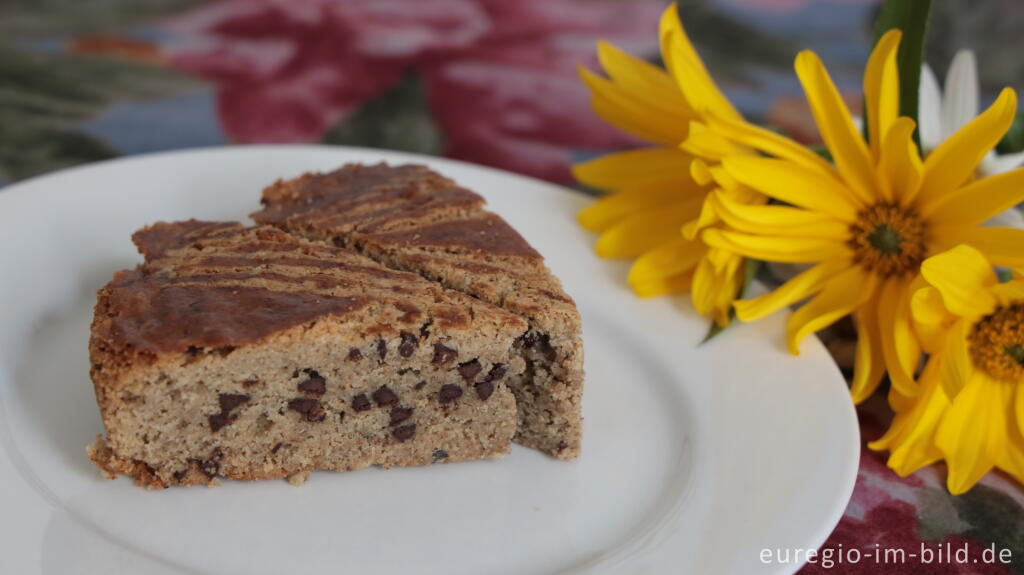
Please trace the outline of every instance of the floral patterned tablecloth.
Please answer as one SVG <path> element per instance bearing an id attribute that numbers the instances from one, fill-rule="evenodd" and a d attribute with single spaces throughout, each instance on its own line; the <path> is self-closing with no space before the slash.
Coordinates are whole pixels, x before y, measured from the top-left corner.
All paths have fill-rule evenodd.
<path id="1" fill-rule="evenodd" d="M 576 76 L 577 65 L 595 67 L 594 41 L 604 38 L 635 53 L 656 59 L 656 22 L 665 2 L 637 0 L 229 0 L 205 3 L 192 0 L 108 0 L 104 2 L 14 0 L 0 4 L 0 185 L 67 166 L 128 154 L 231 143 L 315 142 L 376 147 L 445 155 L 572 185 L 571 163 L 637 142 L 600 122 L 590 111 L 586 92 Z M 863 449 L 855 492 L 844 517 L 806 573 L 1024 573 L 1024 490 L 999 473 L 991 474 L 964 496 L 952 497 L 943 488 L 944 468 L 935 465 L 903 480 L 886 468 L 882 455 Z M 818 137 L 789 67 L 796 50 L 809 46 L 822 55 L 854 106 L 877 4 L 868 0 L 685 0 L 680 3 L 683 22 L 729 95 L 744 112 L 809 143 Z M 983 88 L 990 92 L 1005 84 L 1018 88 L 1024 73 L 1024 16 L 1012 0 L 989 1 L 947 0 L 935 4 L 928 58 L 942 71 L 957 48 L 970 47 L 978 51 Z M 868 441 L 881 435 L 889 416 L 880 394 L 859 407 L 862 437 Z M 909 559 L 888 564 L 866 559 L 851 564 L 853 548 L 867 555 L 878 549 L 901 549 Z M 847 350 L 839 337 L 830 345 L 841 365 Z M 933 554 L 964 549 L 966 562 Z M 985 561 L 1001 552 L 1011 563 Z M 921 561 L 923 549 L 932 549 L 933 562 Z"/>

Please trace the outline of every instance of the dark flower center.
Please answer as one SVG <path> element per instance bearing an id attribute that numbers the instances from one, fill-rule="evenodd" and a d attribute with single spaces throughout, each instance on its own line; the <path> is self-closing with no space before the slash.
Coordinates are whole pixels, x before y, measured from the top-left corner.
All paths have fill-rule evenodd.
<path id="1" fill-rule="evenodd" d="M 968 339 L 971 356 L 975 366 L 997 380 L 1006 381 L 1024 382 L 1024 303 L 1017 303 L 1013 305 L 998 308 L 995 312 L 984 317 L 975 324 Z"/>
<path id="2" fill-rule="evenodd" d="M 880 203 L 869 207 L 860 212 L 857 219 L 850 227 L 850 236 L 846 244 L 854 251 L 854 260 L 868 271 L 886 277 L 916 273 L 926 254 L 924 222 L 913 212 L 896 204 L 888 203 Z"/>

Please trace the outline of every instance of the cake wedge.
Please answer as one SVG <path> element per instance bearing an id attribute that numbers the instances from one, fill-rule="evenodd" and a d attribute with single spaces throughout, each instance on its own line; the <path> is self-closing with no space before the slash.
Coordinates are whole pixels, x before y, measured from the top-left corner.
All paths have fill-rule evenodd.
<path id="1" fill-rule="evenodd" d="M 263 209 L 252 216 L 257 222 L 275 226 L 301 236 L 350 248 L 392 269 L 409 271 L 512 313 L 528 324 L 529 328 L 516 342 L 516 349 L 526 365 L 524 372 L 509 375 L 508 384 L 515 396 L 519 421 L 515 441 L 565 460 L 579 456 L 582 432 L 583 350 L 580 318 L 574 302 L 547 267 L 542 256 L 501 217 L 485 209 L 484 198 L 422 165 L 395 166 L 350 164 L 328 173 L 312 174 L 278 182 L 263 191 Z"/>
<path id="2" fill-rule="evenodd" d="M 132 236 L 146 261 L 135 269 L 120 272 L 99 292 L 90 339 L 91 374 L 106 433 L 89 447 L 90 458 L 109 475 L 123 474 L 148 487 L 213 483 L 220 477 L 246 480 L 285 477 L 299 482 L 313 470 L 351 470 L 373 465 L 400 466 L 496 457 L 506 454 L 517 425 L 515 401 L 507 383 L 528 369 L 516 345 L 530 328 L 521 317 L 412 273 L 390 269 L 348 249 L 307 241 L 273 227 L 192 221 L 151 225 Z"/>

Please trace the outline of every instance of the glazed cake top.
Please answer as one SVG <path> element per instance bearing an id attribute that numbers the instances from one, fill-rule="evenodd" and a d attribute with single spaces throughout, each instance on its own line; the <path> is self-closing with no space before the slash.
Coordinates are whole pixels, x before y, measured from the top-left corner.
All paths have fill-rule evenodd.
<path id="1" fill-rule="evenodd" d="M 120 272 L 100 291 L 92 331 L 103 351 L 129 362 L 141 356 L 152 359 L 163 355 L 227 350 L 261 341 L 268 336 L 327 316 L 341 317 L 349 329 L 366 334 L 407 333 L 418 337 L 420 330 L 437 329 L 444 331 L 475 329 L 481 322 L 526 331 L 525 323 L 518 317 L 411 273 L 391 270 L 347 249 L 310 242 L 268 226 L 244 227 L 238 223 L 189 221 L 157 224 L 138 231 L 132 237 L 146 261 L 135 269 Z"/>
<path id="2" fill-rule="evenodd" d="M 541 255 L 502 218 L 486 210 L 483 198 L 422 165 L 387 166 L 349 164 L 326 174 L 310 174 L 277 183 L 263 190 L 263 210 L 251 215 L 257 222 L 274 225 L 305 236 L 350 246 L 393 267 L 412 270 L 525 317 L 543 329 L 570 332 L 579 330 L 579 321 L 573 300 L 565 293 L 559 281 L 548 270 Z"/>

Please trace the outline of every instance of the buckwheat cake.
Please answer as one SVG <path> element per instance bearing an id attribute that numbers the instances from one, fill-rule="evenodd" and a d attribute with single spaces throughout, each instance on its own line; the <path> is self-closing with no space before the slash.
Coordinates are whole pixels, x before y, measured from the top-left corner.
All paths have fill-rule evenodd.
<path id="1" fill-rule="evenodd" d="M 394 270 L 406 270 L 499 307 L 524 320 L 530 328 L 516 340 L 516 352 L 526 362 L 524 371 L 510 372 L 506 380 L 516 399 L 518 426 L 515 441 L 564 459 L 578 457 L 581 437 L 582 351 L 579 316 L 573 301 L 545 265 L 542 257 L 502 218 L 486 210 L 483 198 L 421 165 L 347 165 L 331 173 L 306 175 L 269 186 L 262 195 L 263 210 L 252 215 L 255 220 L 302 236 L 355 250 Z"/>
<path id="2" fill-rule="evenodd" d="M 526 386 L 569 386 L 555 377 L 556 361 L 566 361 L 560 337 L 543 333 L 518 314 L 411 273 L 389 268 L 349 249 L 311 242 L 274 227 L 192 221 L 151 225 L 132 236 L 146 261 L 135 269 L 119 272 L 98 294 L 90 344 L 91 376 L 107 434 L 89 447 L 89 456 L 107 475 L 126 474 L 147 487 L 214 483 L 218 477 L 237 479 L 289 478 L 300 483 L 313 469 L 350 470 L 372 465 L 401 466 L 502 456 L 516 431 L 516 402 L 509 385 L 517 386 L 520 398 Z M 551 392 L 551 399 L 537 399 L 537 406 L 551 406 L 547 445 L 557 437 L 566 442 L 562 453 L 575 453 L 578 417 L 553 407 L 578 400 L 578 392 Z M 528 407 L 526 438 L 545 433 L 536 407 Z M 536 262 L 528 245 L 518 243 L 514 257 Z"/>

